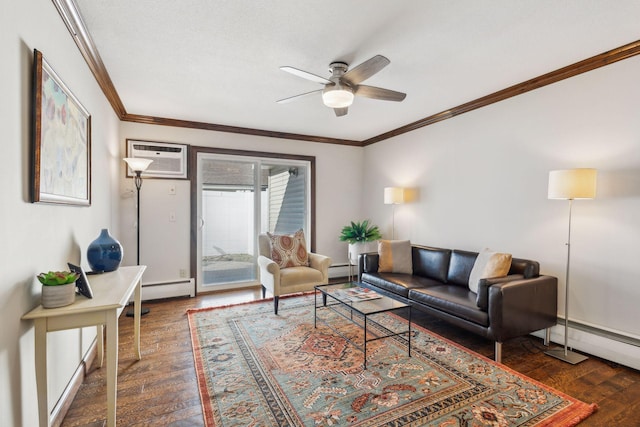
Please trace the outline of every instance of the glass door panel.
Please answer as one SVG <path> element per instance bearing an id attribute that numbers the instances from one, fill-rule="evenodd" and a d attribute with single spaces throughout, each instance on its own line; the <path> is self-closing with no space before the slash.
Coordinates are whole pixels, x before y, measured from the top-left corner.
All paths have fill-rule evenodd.
<path id="1" fill-rule="evenodd" d="M 255 198 L 256 178 L 254 171 L 257 165 L 253 162 L 221 160 L 204 156 L 199 158 L 200 204 L 201 226 L 199 235 L 200 261 L 199 290 L 210 290 L 218 285 L 251 282 L 256 282 L 256 263 L 254 238 L 255 234 Z"/>
<path id="2" fill-rule="evenodd" d="M 302 228 L 306 233 L 310 226 L 309 177 L 309 162 L 274 159 L 265 159 L 208 153 L 197 153 L 198 180 L 197 209 L 199 220 L 197 235 L 197 288 L 198 292 L 257 285 L 259 281 L 257 263 L 257 237 L 259 233 L 269 232 L 281 234 L 294 232 Z"/>

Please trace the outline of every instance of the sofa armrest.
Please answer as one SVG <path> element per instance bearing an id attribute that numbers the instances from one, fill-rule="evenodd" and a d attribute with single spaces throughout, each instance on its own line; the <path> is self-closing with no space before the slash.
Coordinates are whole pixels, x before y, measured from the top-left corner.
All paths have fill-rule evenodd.
<path id="1" fill-rule="evenodd" d="M 278 290 L 274 287 L 279 286 L 280 280 L 280 268 L 277 263 L 268 258 L 263 255 L 258 256 L 259 276 L 259 280 L 262 286 L 268 290 L 275 295 Z"/>
<path id="2" fill-rule="evenodd" d="M 359 255 L 358 260 L 358 282 L 361 282 L 362 273 L 367 272 L 377 272 L 378 270 L 379 256 L 377 252 L 372 252 L 368 253 L 363 253 Z"/>
<path id="3" fill-rule="evenodd" d="M 478 290 L 476 299 L 476 303 L 478 307 L 482 310 L 486 312 L 488 309 L 488 305 L 489 287 L 495 284 L 508 282 L 517 280 L 521 280 L 525 277 L 521 274 L 514 274 L 503 277 L 495 278 L 488 278 L 480 279 L 478 286 Z"/>
<path id="4" fill-rule="evenodd" d="M 278 273 L 279 273 L 280 268 L 277 263 L 270 259 L 264 256 L 259 256 L 258 259 L 258 264 L 261 271 L 264 271 L 272 275 Z"/>
<path id="5" fill-rule="evenodd" d="M 550 276 L 539 276 L 535 278 L 518 280 L 494 284 L 488 287 L 488 311 L 490 324 L 489 337 L 499 342 L 553 326 L 557 323 L 557 278 Z"/>

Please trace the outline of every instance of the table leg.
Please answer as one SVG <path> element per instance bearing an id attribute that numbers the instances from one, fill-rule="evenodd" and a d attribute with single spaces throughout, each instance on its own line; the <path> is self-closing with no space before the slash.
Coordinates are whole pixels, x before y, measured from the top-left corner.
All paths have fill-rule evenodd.
<path id="1" fill-rule="evenodd" d="M 35 320 L 35 357 L 36 379 L 38 402 L 39 427 L 48 427 L 49 423 L 47 369 L 47 333 L 46 328 L 47 318 L 39 318 Z"/>
<path id="2" fill-rule="evenodd" d="M 104 325 L 101 324 L 96 326 L 97 332 L 97 357 L 98 367 L 102 368 L 104 360 Z"/>
<path id="3" fill-rule="evenodd" d="M 135 289 L 134 296 L 134 348 L 137 360 L 141 360 L 140 345 L 140 328 L 141 306 L 141 280 L 137 285 Z"/>
<path id="4" fill-rule="evenodd" d="M 363 366 L 365 371 L 367 368 L 367 317 L 365 314 L 364 319 L 364 362 Z M 350 311 L 353 312 L 353 310 Z"/>
<path id="5" fill-rule="evenodd" d="M 408 327 L 408 354 L 410 358 L 411 356 L 411 336 L 412 332 L 411 332 L 412 312 L 412 308 L 410 305 L 408 308 L 409 312 Z"/>
<path id="6" fill-rule="evenodd" d="M 107 356 L 107 374 L 106 378 L 107 386 L 107 427 L 116 427 L 116 408 L 117 386 L 118 351 L 118 320 L 116 310 L 109 310 L 106 317 L 107 345 L 106 344 Z"/>

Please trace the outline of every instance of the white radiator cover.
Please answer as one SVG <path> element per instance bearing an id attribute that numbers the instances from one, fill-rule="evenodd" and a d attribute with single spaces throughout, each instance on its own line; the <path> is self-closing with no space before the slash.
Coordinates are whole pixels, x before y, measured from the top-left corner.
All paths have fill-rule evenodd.
<path id="1" fill-rule="evenodd" d="M 195 297 L 195 282 L 193 278 L 186 278 L 184 279 L 160 282 L 146 283 L 143 280 L 142 287 L 142 301 L 146 301 L 158 299 L 169 298 L 184 296 Z"/>

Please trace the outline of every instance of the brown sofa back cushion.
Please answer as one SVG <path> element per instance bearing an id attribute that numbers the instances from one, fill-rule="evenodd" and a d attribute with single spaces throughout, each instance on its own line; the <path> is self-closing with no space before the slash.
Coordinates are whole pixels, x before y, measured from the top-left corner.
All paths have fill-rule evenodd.
<path id="1" fill-rule="evenodd" d="M 437 280 L 446 284 L 452 250 L 413 245 L 412 248 L 412 252 L 413 274 Z"/>
<path id="2" fill-rule="evenodd" d="M 452 250 L 448 273 L 448 277 L 447 281 L 449 284 L 453 284 L 467 288 L 468 284 L 469 278 L 478 254 L 477 252 L 473 252 L 458 250 Z"/>
<path id="3" fill-rule="evenodd" d="M 511 266 L 508 274 L 522 274 L 526 280 L 527 279 L 534 278 L 539 276 L 539 262 L 525 259 L 516 258 L 512 258 Z"/>

